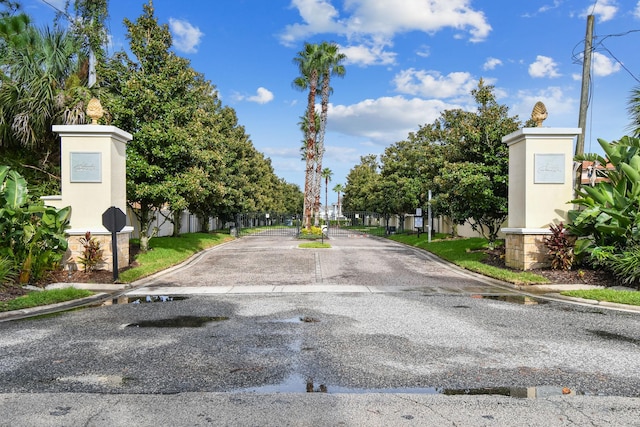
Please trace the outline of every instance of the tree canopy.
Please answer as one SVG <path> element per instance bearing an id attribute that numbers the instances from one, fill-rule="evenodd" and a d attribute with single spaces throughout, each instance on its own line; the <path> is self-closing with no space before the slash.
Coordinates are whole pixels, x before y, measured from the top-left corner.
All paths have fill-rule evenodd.
<path id="1" fill-rule="evenodd" d="M 149 228 L 154 216 L 165 207 L 173 214 L 168 217 L 177 231 L 178 213 L 186 209 L 203 217 L 216 216 L 229 220 L 236 213 L 244 211 L 262 211 L 288 207 L 296 201 L 291 187 L 275 176 L 270 160 L 256 150 L 231 108 L 222 106 L 214 86 L 191 67 L 188 60 L 178 56 L 171 50 L 172 39 L 167 25 L 159 25 L 152 4 L 143 5 L 143 13 L 135 22 L 125 19 L 132 58 L 124 50 L 113 56 L 99 72 L 102 77 L 102 84 L 108 93 L 105 104 L 113 124 L 132 133 L 134 139 L 127 145 L 127 197 L 141 224 L 141 247 L 155 232 Z"/>
<path id="2" fill-rule="evenodd" d="M 502 142 L 502 137 L 518 129 L 521 124 L 518 118 L 508 116 L 508 108 L 497 103 L 493 87 L 481 81 L 471 93 L 477 104 L 476 112 L 457 109 L 443 111 L 438 119 L 432 123 L 421 126 L 417 132 L 409 134 L 407 139 L 390 145 L 381 156 L 379 165 L 376 156 L 361 157 L 361 163 L 353 168 L 348 175 L 344 199 L 345 208 L 351 210 L 370 210 L 382 213 L 404 214 L 426 206 L 429 189 L 434 194 L 433 205 L 435 212 L 449 218 L 456 224 L 467 222 L 476 230 L 492 242 L 496 239 L 500 228 L 507 215 L 508 148 Z"/>

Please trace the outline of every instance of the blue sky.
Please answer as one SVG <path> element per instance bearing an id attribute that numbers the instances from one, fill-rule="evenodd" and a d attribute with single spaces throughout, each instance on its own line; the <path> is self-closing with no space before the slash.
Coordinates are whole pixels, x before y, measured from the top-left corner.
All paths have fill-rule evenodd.
<path id="1" fill-rule="evenodd" d="M 596 139 L 615 140 L 627 133 L 630 120 L 626 110 L 631 89 L 640 84 L 640 1 L 636 0 L 475 0 L 153 0 L 158 21 L 169 25 L 174 37 L 174 49 L 215 85 L 223 102 L 235 109 L 255 147 L 271 159 L 277 175 L 303 187 L 305 170 L 299 152 L 302 135 L 297 125 L 306 105 L 306 94 L 293 89 L 291 84 L 298 72 L 292 60 L 305 42 L 335 41 L 347 56 L 345 78 L 333 79 L 323 165 L 335 173 L 329 188 L 344 182 L 349 171 L 363 155 L 382 153 L 387 146 L 401 140 L 421 125 L 433 122 L 443 110 L 455 108 L 476 109 L 469 95 L 481 77 L 495 86 L 499 102 L 508 106 L 511 114 L 527 120 L 536 101 L 544 102 L 550 115 L 543 125 L 550 127 L 577 127 L 582 69 L 582 56 L 588 13 L 596 16 L 590 104 L 586 129 L 585 151 L 600 152 Z M 136 19 L 142 12 L 143 0 L 110 0 L 111 52 L 127 47 L 123 18 Z M 53 6 L 62 7 L 64 0 L 22 0 L 25 9 L 40 26 L 53 22 Z"/>

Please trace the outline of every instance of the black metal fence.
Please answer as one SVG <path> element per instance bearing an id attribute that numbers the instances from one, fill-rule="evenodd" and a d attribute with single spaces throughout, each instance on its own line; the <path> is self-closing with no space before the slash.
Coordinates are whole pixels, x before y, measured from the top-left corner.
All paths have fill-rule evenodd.
<path id="1" fill-rule="evenodd" d="M 336 217 L 324 218 L 320 217 L 312 219 L 312 224 L 321 228 L 326 236 L 336 238 L 365 236 L 369 235 L 376 236 L 382 236 L 401 231 L 401 221 L 394 221 L 388 216 L 372 212 L 348 212 Z M 302 214 L 262 213 L 244 213 L 237 215 L 235 228 L 231 232 L 238 237 L 266 237 L 271 236 L 298 237 L 301 231 L 303 219 Z"/>
<path id="2" fill-rule="evenodd" d="M 383 236 L 396 231 L 397 227 L 389 225 L 389 217 L 373 212 L 347 212 L 334 219 L 329 219 L 326 234 L 330 237 L 351 237 L 361 235 L 366 235 Z"/>
<path id="3" fill-rule="evenodd" d="M 265 213 L 246 213 L 237 215 L 236 220 L 235 233 L 231 232 L 238 237 L 254 236 L 252 237 L 277 236 L 282 236 L 297 237 L 300 231 L 301 219 L 301 214 Z"/>

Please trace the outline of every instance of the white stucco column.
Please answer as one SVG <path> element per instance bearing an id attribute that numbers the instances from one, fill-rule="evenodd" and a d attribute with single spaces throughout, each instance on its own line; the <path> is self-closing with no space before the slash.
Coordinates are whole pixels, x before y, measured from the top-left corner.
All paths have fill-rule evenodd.
<path id="1" fill-rule="evenodd" d="M 61 135 L 61 195 L 43 197 L 45 204 L 58 208 L 71 206 L 70 228 L 67 232 L 69 236 L 69 252 L 67 262 L 73 262 L 83 249 L 77 240 L 88 231 L 99 240 L 104 251 L 104 264 L 98 267 L 112 270 L 111 234 L 102 224 L 102 215 L 109 207 L 114 206 L 126 213 L 126 143 L 132 139 L 132 135 L 116 127 L 92 124 L 88 125 L 65 125 L 53 126 L 53 131 Z M 129 237 L 134 228 L 127 226 L 118 235 L 118 263 L 120 268 L 129 265 Z"/>
<path id="2" fill-rule="evenodd" d="M 573 199 L 573 157 L 575 137 L 581 133 L 581 128 L 537 128 L 524 128 L 503 137 L 502 141 L 508 145 L 509 151 L 508 227 L 502 229 L 506 236 L 506 264 L 510 267 L 525 270 L 547 265 L 547 252 L 543 238 L 550 233 L 550 225 L 568 221 L 568 212 L 572 207 L 567 203 Z"/>

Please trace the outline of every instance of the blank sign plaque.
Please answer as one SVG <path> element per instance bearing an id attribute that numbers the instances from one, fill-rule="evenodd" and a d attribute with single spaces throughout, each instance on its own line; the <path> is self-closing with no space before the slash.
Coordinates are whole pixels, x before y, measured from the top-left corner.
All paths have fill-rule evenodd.
<path id="1" fill-rule="evenodd" d="M 565 154 L 535 154 L 534 161 L 535 172 L 534 177 L 534 183 L 539 184 L 564 184 L 565 180 Z"/>
<path id="2" fill-rule="evenodd" d="M 101 172 L 101 152 L 70 152 L 70 182 L 91 182 L 98 183 L 102 181 Z"/>

